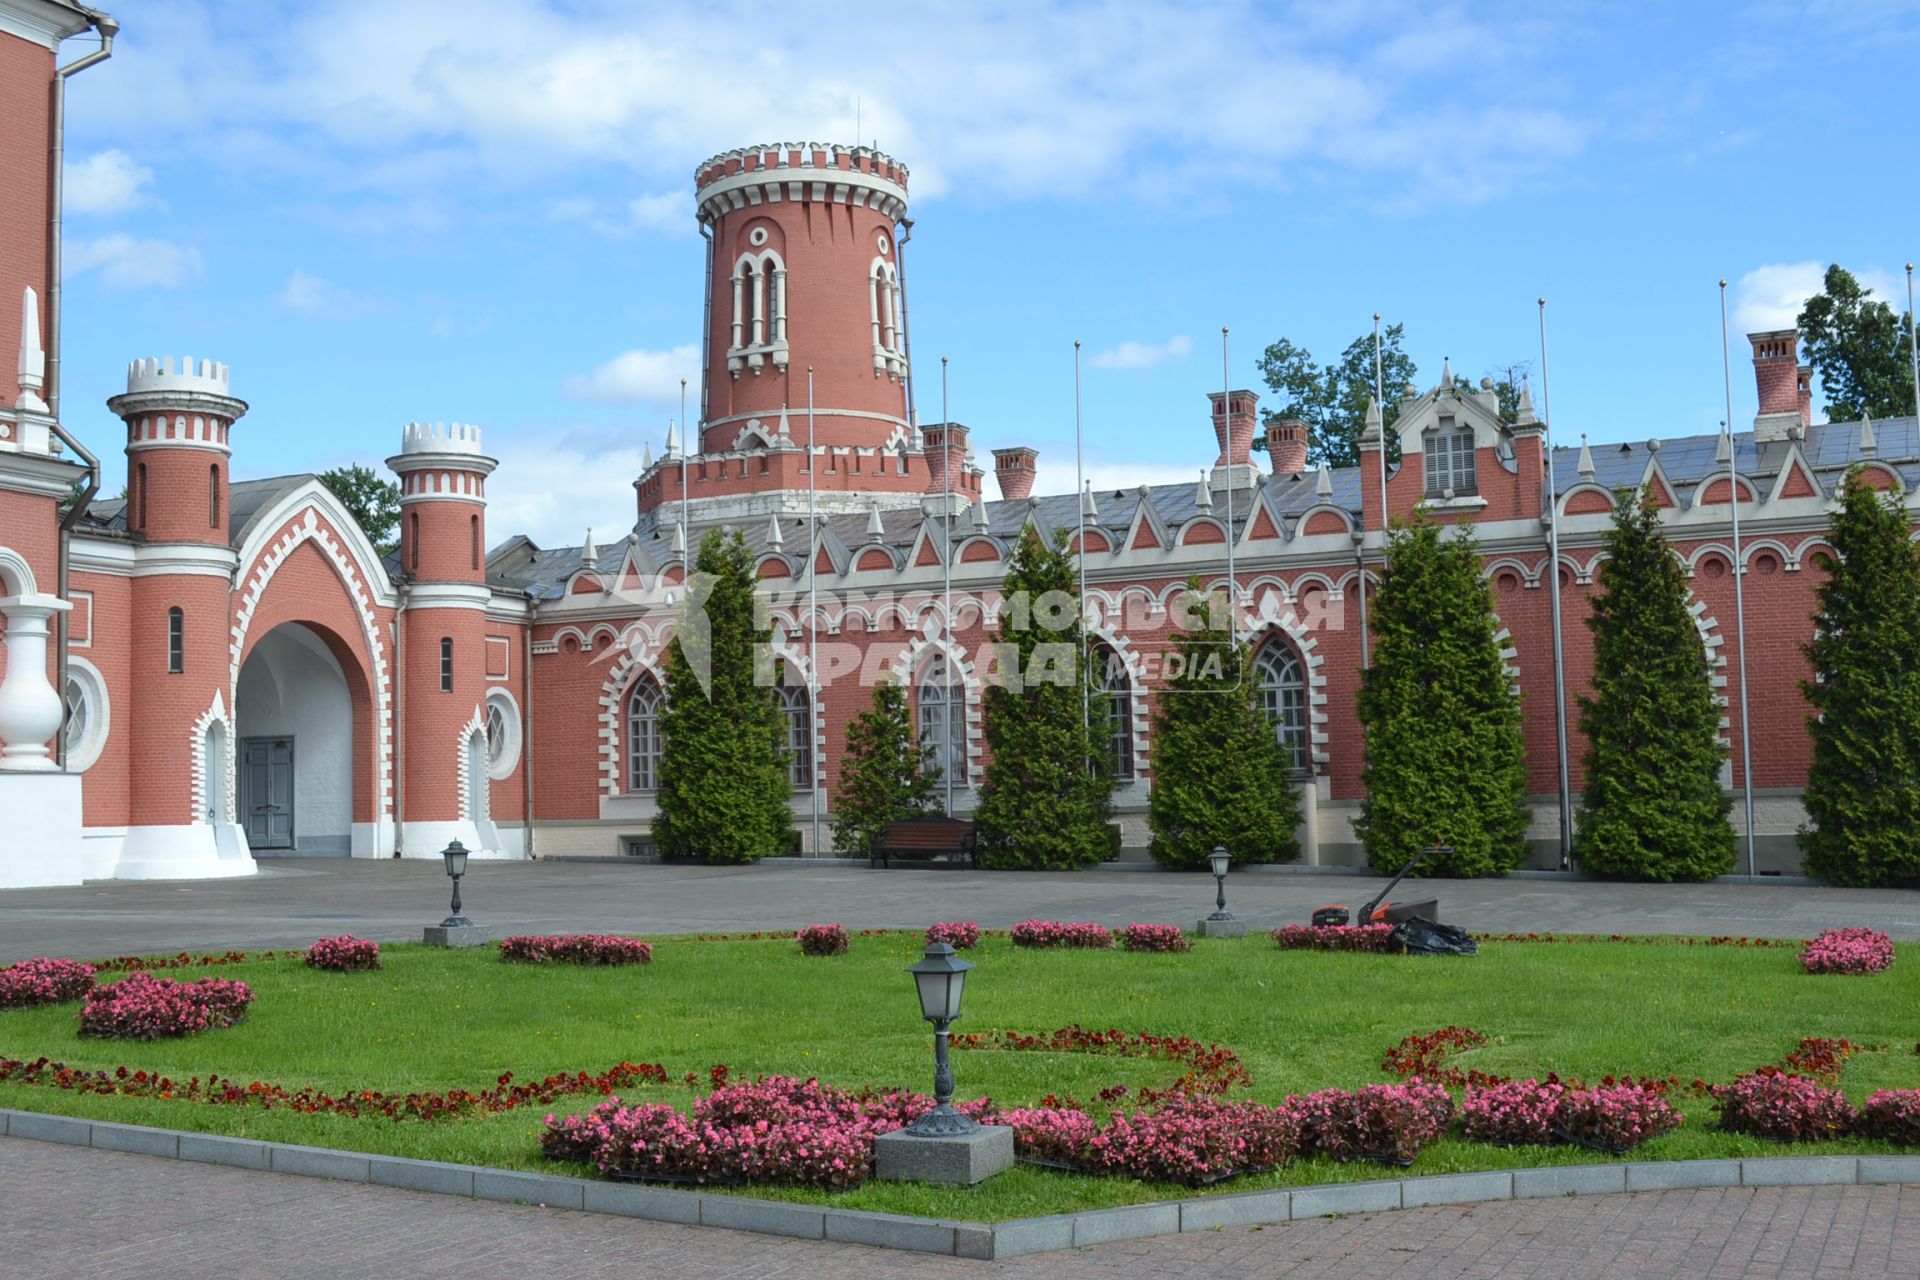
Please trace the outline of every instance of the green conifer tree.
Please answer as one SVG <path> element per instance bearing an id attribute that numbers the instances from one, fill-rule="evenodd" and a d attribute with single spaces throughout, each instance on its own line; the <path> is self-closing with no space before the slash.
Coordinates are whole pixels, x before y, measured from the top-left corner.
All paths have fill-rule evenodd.
<path id="1" fill-rule="evenodd" d="M 866 857 L 887 823 L 942 811 L 935 792 L 942 773 L 931 761 L 932 750 L 916 740 L 903 685 L 887 679 L 876 686 L 871 707 L 855 716 L 848 726 L 846 750 L 834 806 L 834 849 L 843 856 Z"/>
<path id="2" fill-rule="evenodd" d="M 1798 834 L 1806 871 L 1835 883 L 1854 887 L 1905 884 L 1920 878 L 1920 560 L 1909 537 L 1909 520 L 1898 500 L 1870 488 L 1858 468 L 1847 476 L 1831 527 L 1832 557 L 1820 557 L 1829 578 L 1817 588 L 1816 638 L 1806 649 L 1814 677 L 1802 687 L 1814 713 L 1808 718 L 1814 753 L 1804 796 L 1809 822 Z"/>
<path id="3" fill-rule="evenodd" d="M 1154 777 L 1149 799 L 1150 853 L 1159 864 L 1172 868 L 1205 867 L 1211 849 L 1224 846 L 1239 864 L 1290 861 L 1300 856 L 1296 835 L 1301 818 L 1299 798 L 1273 724 L 1257 706 L 1249 652 L 1228 632 L 1225 598 L 1190 579 L 1184 603 L 1185 624 L 1175 635 L 1167 680 L 1153 718 Z"/>
<path id="4" fill-rule="evenodd" d="M 1030 529 L 1014 551 L 1003 586 L 1005 604 L 992 660 L 1001 678 L 985 690 L 985 738 L 991 753 L 975 815 L 982 865 L 1010 869 L 1073 869 L 1097 863 L 1114 853 L 1109 819 L 1113 783 L 1109 763 L 1089 731 L 1090 670 L 1079 615 L 1076 571 L 1061 531 L 1049 547 Z"/>
<path id="5" fill-rule="evenodd" d="M 732 864 L 788 853 L 794 839 L 784 717 L 773 682 L 770 631 L 756 628 L 754 616 L 755 577 L 751 555 L 740 534 L 713 530 L 703 536 L 668 656 L 658 806 L 653 832 L 661 853 Z"/>
<path id="6" fill-rule="evenodd" d="M 1721 713 L 1712 686 L 1707 656 L 1688 606 L 1688 590 L 1682 568 L 1666 543 L 1651 492 L 1620 494 L 1588 623 L 1594 638 L 1593 694 L 1580 696 L 1580 727 L 1588 740 L 1585 786 L 1574 850 L 1582 868 L 1594 874 L 1642 881 L 1701 881 L 1732 870 L 1736 835 L 1727 820 L 1732 804 L 1719 783 L 1725 752 L 1719 738 Z"/>
<path id="7" fill-rule="evenodd" d="M 1464 526 L 1446 538 L 1432 521 L 1417 519 L 1390 534 L 1387 571 L 1372 610 L 1373 664 L 1363 672 L 1358 708 L 1366 742 L 1363 813 L 1355 825 L 1375 870 L 1397 870 L 1424 848 L 1438 844 L 1453 849 L 1447 857 L 1430 857 L 1415 874 L 1463 877 L 1500 874 L 1519 866 L 1525 857 L 1524 754 L 1518 693 L 1507 675 L 1496 636 L 1490 593 L 1481 575 L 1477 546 Z"/>

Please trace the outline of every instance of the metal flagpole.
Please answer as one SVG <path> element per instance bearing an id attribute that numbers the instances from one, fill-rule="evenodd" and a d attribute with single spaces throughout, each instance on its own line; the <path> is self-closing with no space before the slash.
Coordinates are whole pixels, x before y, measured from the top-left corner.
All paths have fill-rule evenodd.
<path id="1" fill-rule="evenodd" d="M 1222 326 L 1223 380 L 1222 420 L 1223 428 L 1223 455 L 1226 459 L 1226 527 L 1228 598 L 1230 630 L 1230 640 L 1237 645 L 1237 585 L 1234 556 L 1235 529 L 1234 514 L 1234 469 L 1232 447 L 1229 329 Z"/>
<path id="2" fill-rule="evenodd" d="M 1723 372 L 1727 418 L 1723 434 L 1723 442 L 1727 455 L 1735 600 L 1736 648 L 1740 710 L 1743 788 L 1749 878 L 1756 875 L 1756 846 L 1744 615 L 1743 574 L 1739 514 L 1739 497 L 1737 467 L 1732 428 L 1730 359 L 1726 295 L 1727 282 L 1724 278 L 1719 281 L 1723 350 Z"/>
<path id="3" fill-rule="evenodd" d="M 1914 264 L 1910 261 L 1906 266 L 1906 278 L 1909 308 L 1909 342 L 1915 394 L 1915 408 L 1916 422 L 1920 424 L 1920 341 L 1916 341 L 1917 336 L 1914 302 Z"/>
<path id="4" fill-rule="evenodd" d="M 1382 518 L 1383 552 L 1387 526 L 1387 497 L 1388 469 L 1383 381 L 1383 364 L 1381 314 L 1377 312 L 1373 314 L 1374 326 L 1375 382 L 1375 401 L 1382 420 L 1381 428 L 1379 474 Z"/>
<path id="5" fill-rule="evenodd" d="M 809 728 L 810 735 L 819 713 L 819 695 L 817 645 L 818 612 L 817 607 L 817 522 L 815 488 L 817 461 L 815 455 L 814 368 L 809 364 L 807 372 L 808 405 L 807 410 L 808 435 L 807 456 L 808 493 L 808 662 Z M 815 740 L 809 743 L 809 771 L 813 856 L 821 857 L 821 761 L 818 747 L 819 737 L 815 734 Z"/>
<path id="6" fill-rule="evenodd" d="M 685 545 L 683 563 L 683 591 L 689 589 L 693 550 L 690 542 L 689 517 L 689 486 L 688 456 L 690 451 L 692 433 L 688 430 L 685 410 L 687 381 L 684 377 L 680 382 L 680 421 L 684 438 L 681 443 L 681 488 L 680 517 L 682 541 Z"/>
<path id="7" fill-rule="evenodd" d="M 948 388 L 948 357 L 942 355 L 942 442 L 945 518 L 944 522 L 942 627 L 943 637 L 951 648 L 953 644 L 951 617 L 952 492 L 951 475 L 954 454 L 951 445 L 952 418 L 950 414 Z M 945 813 L 953 814 L 953 770 L 949 760 L 949 767 L 943 770 L 946 792 Z M 946 720 L 947 754 L 952 755 L 952 708 L 950 697 Z"/>
<path id="8" fill-rule="evenodd" d="M 1550 400 L 1550 383 L 1545 320 L 1546 300 L 1543 295 L 1538 301 L 1543 389 L 1542 394 L 1548 486 L 1548 535 L 1553 672 L 1560 821 L 1560 870 L 1571 871 L 1573 836 L 1564 669 L 1562 609 L 1559 572 L 1559 552 L 1557 518 L 1557 470 L 1554 463 Z"/>
<path id="9" fill-rule="evenodd" d="M 1074 364 L 1076 443 L 1076 480 L 1078 576 L 1077 623 L 1079 632 L 1081 669 L 1078 673 L 1083 695 L 1083 744 L 1087 743 L 1091 735 L 1090 690 L 1089 672 L 1085 669 L 1090 654 L 1086 633 L 1086 552 L 1085 527 L 1087 491 L 1084 475 L 1081 364 L 1081 340 L 1074 340 Z M 1090 770 L 1093 761 L 1089 755 L 1087 763 Z"/>

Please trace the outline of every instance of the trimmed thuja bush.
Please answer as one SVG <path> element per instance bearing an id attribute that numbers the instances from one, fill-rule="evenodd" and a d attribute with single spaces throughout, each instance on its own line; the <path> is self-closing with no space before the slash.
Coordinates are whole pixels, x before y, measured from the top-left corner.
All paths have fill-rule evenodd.
<path id="1" fill-rule="evenodd" d="M 1382 872 L 1396 871 L 1423 849 L 1438 844 L 1453 850 L 1445 857 L 1430 857 L 1413 874 L 1458 877 L 1503 874 L 1525 858 L 1524 757 L 1519 698 L 1501 653 L 1488 585 L 1481 574 L 1478 548 L 1464 526 L 1445 536 L 1433 522 L 1421 518 L 1395 528 L 1389 539 L 1388 566 L 1372 610 L 1373 662 L 1362 674 L 1358 714 L 1365 733 L 1364 798 L 1356 829 L 1365 843 L 1369 864 Z"/>
<path id="2" fill-rule="evenodd" d="M 1895 958 L 1894 944 L 1888 934 L 1868 928 L 1839 928 L 1825 931 L 1809 942 L 1798 956 L 1801 966 L 1809 974 L 1873 974 L 1882 972 L 1891 967 Z"/>
<path id="3" fill-rule="evenodd" d="M 1873 490 L 1857 468 L 1843 482 L 1840 508 L 1831 515 L 1829 540 L 1835 554 L 1815 553 L 1815 564 L 1827 576 L 1816 587 L 1815 639 L 1805 649 L 1813 674 L 1801 687 L 1812 711 L 1807 721 L 1814 751 L 1803 799 L 1809 822 L 1798 834 L 1806 871 L 1835 883 L 1854 887 L 1904 884 L 1920 877 L 1920 552 L 1909 539 L 1909 520 L 1899 498 Z"/>
<path id="4" fill-rule="evenodd" d="M 1725 757 L 1710 665 L 1691 611 L 1685 574 L 1661 532 L 1659 510 L 1649 490 L 1619 493 L 1587 624 L 1594 637 L 1593 694 L 1580 696 L 1580 726 L 1588 741 L 1585 784 L 1574 849 L 1583 869 L 1594 874 L 1643 881 L 1702 881 L 1727 872 L 1733 867 L 1735 835 L 1727 819 L 1732 805 L 1718 779 Z"/>
<path id="5" fill-rule="evenodd" d="M 91 965 L 57 958 L 35 957 L 0 970 L 0 1009 L 25 1008 L 64 1003 L 82 998 L 94 989 L 96 969 Z"/>
<path id="6" fill-rule="evenodd" d="M 1161 866 L 1202 869 L 1212 848 L 1225 847 L 1240 864 L 1291 861 L 1299 856 L 1300 797 L 1290 779 L 1291 762 L 1280 745 L 1274 725 L 1257 706 L 1249 651 L 1230 634 L 1225 596 L 1204 591 L 1197 579 L 1189 581 L 1173 620 L 1176 626 L 1167 685 L 1158 699 L 1153 719 L 1154 784 L 1149 796 L 1150 853 Z"/>
<path id="7" fill-rule="evenodd" d="M 304 961 L 310 968 L 340 972 L 360 972 L 380 969 L 378 942 L 343 935 L 339 937 L 318 939 L 304 953 Z"/>
<path id="8" fill-rule="evenodd" d="M 1073 869 L 1098 863 L 1113 854 L 1112 833 L 1108 824 L 1113 783 L 1107 752 L 1090 731 L 1087 713 L 1090 682 L 1073 559 L 1066 553 L 1064 529 L 1048 545 L 1030 528 L 1018 541 L 1005 575 L 997 651 L 1002 678 L 985 690 L 985 736 L 990 755 L 975 815 L 981 864 L 994 869 Z"/>
<path id="9" fill-rule="evenodd" d="M 756 654 L 771 652 L 771 629 L 756 627 L 754 615 L 755 572 L 751 553 L 738 533 L 712 530 L 702 539 L 693 577 L 688 582 L 666 664 L 667 705 L 661 720 L 662 752 L 654 835 L 662 854 L 737 864 L 787 853 L 794 838 L 785 719 L 772 681 L 757 678 Z"/>
<path id="10" fill-rule="evenodd" d="M 652 948 L 648 942 L 613 935 L 593 934 L 539 936 L 515 935 L 503 939 L 499 945 L 502 961 L 518 963 L 564 963 L 587 966 L 643 965 L 651 962 Z"/>
<path id="11" fill-rule="evenodd" d="M 251 988 L 243 982 L 214 978 L 182 982 L 145 973 L 134 973 L 109 986 L 97 987 L 89 994 L 78 1016 L 82 1035 L 112 1038 L 147 1040 L 192 1035 L 206 1029 L 230 1026 L 239 1021 L 254 997 Z"/>
<path id="12" fill-rule="evenodd" d="M 871 707 L 855 716 L 848 725 L 846 751 L 834 800 L 834 849 L 843 856 L 869 856 L 887 823 L 941 812 L 936 790 L 942 776 L 939 768 L 933 764 L 931 746 L 916 740 L 903 686 L 887 679 L 876 686 Z"/>

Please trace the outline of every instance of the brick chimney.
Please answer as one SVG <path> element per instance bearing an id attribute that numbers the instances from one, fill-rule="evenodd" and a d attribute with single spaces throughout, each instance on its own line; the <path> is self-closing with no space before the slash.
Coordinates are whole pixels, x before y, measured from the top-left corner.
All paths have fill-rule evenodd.
<path id="1" fill-rule="evenodd" d="M 1026 499 L 1031 493 L 1035 482 L 1037 467 L 1037 451 L 1030 447 L 1016 447 L 993 450 L 996 478 L 1003 500 L 1014 501 Z"/>
<path id="2" fill-rule="evenodd" d="M 1299 419 L 1289 418 L 1270 422 L 1266 429 L 1266 442 L 1274 474 L 1279 475 L 1304 473 L 1307 462 L 1307 425 Z"/>
<path id="3" fill-rule="evenodd" d="M 1241 389 L 1228 392 L 1210 392 L 1211 416 L 1220 454 L 1214 465 L 1218 467 L 1235 466 L 1250 466 L 1250 450 L 1256 427 L 1258 395 L 1254 391 Z"/>
<path id="4" fill-rule="evenodd" d="M 952 468 L 952 491 L 965 494 L 966 475 L 964 469 L 969 429 L 957 423 L 942 423 L 923 426 L 922 430 L 928 475 L 926 494 L 937 495 L 946 491 L 948 469 Z"/>
<path id="5" fill-rule="evenodd" d="M 1810 371 L 1797 361 L 1797 330 L 1749 333 L 1758 395 L 1758 411 L 1755 421 L 1756 440 L 1761 446 L 1788 440 L 1790 428 L 1806 428 L 1810 415 Z"/>

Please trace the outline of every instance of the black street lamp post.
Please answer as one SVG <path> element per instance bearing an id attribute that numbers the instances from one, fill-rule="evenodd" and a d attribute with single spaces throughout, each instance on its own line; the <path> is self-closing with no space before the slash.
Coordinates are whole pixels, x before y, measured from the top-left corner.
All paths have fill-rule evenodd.
<path id="1" fill-rule="evenodd" d="M 442 922 L 441 928 L 472 928 L 473 922 L 461 915 L 460 880 L 465 873 L 469 852 L 456 838 L 444 849 L 442 854 L 447 873 L 452 880 L 451 915 Z"/>
<path id="2" fill-rule="evenodd" d="M 950 1024 L 960 1015 L 966 973 L 974 966 L 957 956 L 953 947 L 943 941 L 928 944 L 922 960 L 908 969 L 916 981 L 923 1017 L 935 1025 L 935 1107 L 906 1128 L 905 1133 L 918 1137 L 951 1137 L 970 1133 L 980 1128 L 977 1122 L 952 1107 L 950 1101 L 955 1088 L 949 1055 Z"/>
<path id="3" fill-rule="evenodd" d="M 1211 921 L 1231 921 L 1236 918 L 1226 910 L 1224 883 L 1231 861 L 1231 855 L 1222 847 L 1216 846 L 1208 856 L 1212 871 L 1217 883 L 1216 909 L 1207 919 Z"/>

